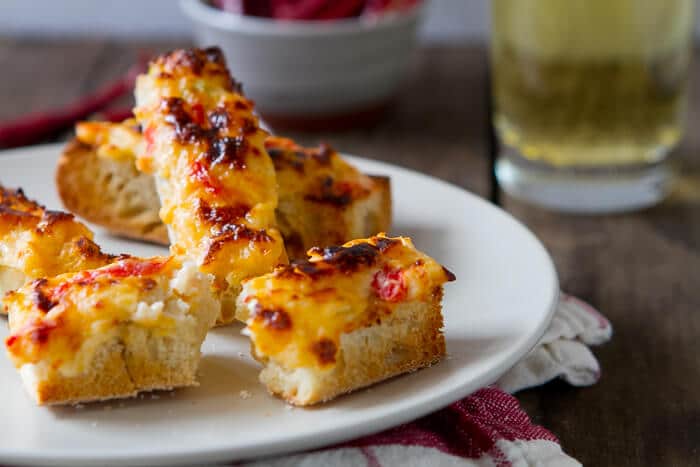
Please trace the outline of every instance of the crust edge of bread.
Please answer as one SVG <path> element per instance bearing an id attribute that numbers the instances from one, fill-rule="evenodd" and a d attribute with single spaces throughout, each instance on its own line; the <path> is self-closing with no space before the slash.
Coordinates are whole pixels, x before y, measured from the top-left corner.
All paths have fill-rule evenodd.
<path id="1" fill-rule="evenodd" d="M 134 397 L 139 393 L 157 390 L 170 390 L 175 388 L 197 386 L 196 373 L 199 361 L 199 348 L 195 357 L 188 352 L 171 352 L 176 346 L 171 345 L 175 338 L 155 337 L 148 342 L 169 353 L 170 357 L 177 355 L 176 361 L 166 364 L 161 360 L 151 358 L 146 354 L 140 355 L 130 354 L 122 343 L 115 341 L 106 345 L 97 352 L 91 361 L 91 367 L 81 374 L 74 376 L 63 376 L 56 370 L 50 370 L 39 377 L 32 364 L 22 365 L 19 370 L 21 378 L 26 390 L 38 405 L 65 405 Z"/>
<path id="2" fill-rule="evenodd" d="M 147 175 L 140 174 L 136 169 L 128 166 L 126 162 L 116 162 L 99 158 L 94 149 L 74 138 L 66 146 L 57 163 L 55 177 L 58 194 L 67 210 L 94 224 L 104 227 L 112 233 L 136 240 L 143 240 L 159 244 L 168 245 L 168 234 L 165 225 L 161 223 L 158 214 L 160 204 L 148 203 L 150 213 L 144 211 L 145 215 L 128 217 L 119 213 L 116 205 L 105 206 L 100 198 L 94 192 L 94 185 L 83 182 L 83 177 L 87 175 L 85 171 L 90 167 L 107 171 L 110 163 L 124 171 L 129 170 L 130 179 L 137 181 L 152 199 L 156 198 L 155 188 Z M 122 194 L 112 193 L 116 197 Z M 104 187 L 105 191 L 112 187 Z"/>
<path id="3" fill-rule="evenodd" d="M 328 401 L 342 395 L 380 382 L 402 374 L 412 372 L 439 362 L 446 354 L 445 338 L 442 332 L 443 320 L 441 311 L 442 287 L 437 287 L 429 301 L 398 305 L 392 314 L 380 324 L 367 327 L 342 335 L 336 364 L 330 370 L 304 368 L 289 370 L 264 357 L 257 357 L 264 365 L 259 379 L 271 393 L 291 404 L 299 406 L 308 406 Z"/>

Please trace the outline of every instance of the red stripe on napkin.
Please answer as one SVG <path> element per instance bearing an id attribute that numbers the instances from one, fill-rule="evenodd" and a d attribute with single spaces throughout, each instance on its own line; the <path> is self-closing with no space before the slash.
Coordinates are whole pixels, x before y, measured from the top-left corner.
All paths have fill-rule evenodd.
<path id="1" fill-rule="evenodd" d="M 36 112 L 12 121 L 0 123 L 0 148 L 9 148 L 32 144 L 39 142 L 69 128 L 76 123 L 103 109 L 122 96 L 132 91 L 136 76 L 144 69 L 144 65 L 141 63 L 134 66 L 121 78 L 101 88 L 94 93 L 86 96 L 68 106 L 63 109 L 49 112 Z"/>
<path id="2" fill-rule="evenodd" d="M 366 447 L 384 445 L 395 445 L 418 446 L 433 448 L 452 455 L 468 458 L 478 458 L 493 450 L 497 441 L 502 440 L 512 441 L 517 440 L 545 440 L 558 443 L 557 438 L 544 428 L 533 424 L 514 397 L 495 387 L 484 388 L 438 412 L 401 426 L 343 444 L 337 447 Z"/>

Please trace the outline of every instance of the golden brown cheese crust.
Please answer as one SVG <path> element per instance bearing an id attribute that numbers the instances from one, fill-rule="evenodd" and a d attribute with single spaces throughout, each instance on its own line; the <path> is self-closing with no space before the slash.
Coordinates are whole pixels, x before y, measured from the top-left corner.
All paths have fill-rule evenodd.
<path id="1" fill-rule="evenodd" d="M 93 324 L 98 323 L 107 328 L 117 326 L 130 320 L 130 310 L 152 290 L 163 286 L 162 282 L 170 275 L 164 272 L 167 267 L 172 274 L 174 263 L 165 258 L 156 258 L 145 260 L 129 258 L 102 268 L 35 280 L 18 290 L 7 294 L 4 301 L 5 311 L 12 312 L 10 319 L 11 334 L 6 341 L 8 351 L 15 361 L 23 363 L 35 363 L 49 359 L 57 367 L 68 361 L 93 330 Z"/>
<path id="2" fill-rule="evenodd" d="M 441 295 L 441 286 L 445 282 L 454 280 L 454 275 L 429 257 L 415 249 L 409 239 L 404 237 L 390 238 L 382 235 L 367 239 L 351 241 L 342 246 L 310 249 L 309 260 L 294 262 L 290 265 L 276 268 L 272 273 L 245 281 L 238 301 L 240 318 L 247 318 L 247 329 L 251 337 L 254 355 L 264 361 L 271 361 L 287 370 L 302 368 L 327 369 L 335 364 L 342 336 L 363 328 L 378 325 L 391 316 L 397 307 L 413 303 L 431 303 L 436 295 Z"/>
<path id="3" fill-rule="evenodd" d="M 196 266 L 188 267 L 175 258 L 156 257 L 148 259 L 127 258 L 102 268 L 66 274 L 47 279 L 38 279 L 7 295 L 3 303 L 9 314 L 10 335 L 5 342 L 8 354 L 22 375 L 24 382 L 39 403 L 64 403 L 134 395 L 136 391 L 193 384 L 201 343 L 218 313 L 218 302 L 213 295 L 211 278 L 196 272 Z M 105 366 L 112 367 L 119 373 L 105 374 Z M 94 387 L 85 386 L 89 382 L 95 383 Z"/>
<path id="4" fill-rule="evenodd" d="M 283 232 L 290 232 L 285 238 L 288 255 L 292 258 L 304 258 L 306 250 L 313 246 L 341 244 L 353 238 L 362 238 L 389 229 L 391 221 L 391 199 L 388 179 L 366 176 L 348 163 L 330 146 L 323 144 L 316 148 L 303 148 L 290 139 L 276 137 L 267 137 L 265 144 L 275 166 L 279 188 L 279 198 L 278 221 Z"/>
<path id="5" fill-rule="evenodd" d="M 129 161 L 133 163 L 135 159 L 135 155 L 144 151 L 144 142 L 141 133 L 141 127 L 135 119 L 130 118 L 119 123 L 92 121 L 78 122 L 75 127 L 76 135 L 76 140 L 95 148 L 98 157 L 107 159 Z"/>
<path id="6" fill-rule="evenodd" d="M 326 144 L 315 148 L 302 148 L 289 139 L 270 136 L 265 139 L 265 146 L 273 161 L 277 177 L 279 200 L 276 215 L 279 229 L 283 237 L 287 253 L 290 258 L 304 258 L 308 249 L 317 245 L 341 244 L 353 238 L 362 238 L 389 229 L 391 221 L 391 195 L 388 177 L 368 177 L 358 171 Z M 158 216 L 160 203 L 155 192 L 155 185 L 148 175 L 136 173 L 132 166 L 137 154 L 143 151 L 143 140 L 133 120 L 118 124 L 102 122 L 83 122 L 76 125 L 77 141 L 68 145 L 58 164 L 56 177 L 60 195 L 68 209 L 91 221 L 123 235 L 168 244 L 168 236 Z"/>
<path id="7" fill-rule="evenodd" d="M 265 132 L 259 128 L 257 118 L 252 112 L 253 104 L 237 92 L 238 88 L 228 73 L 220 49 L 176 51 L 158 58 L 150 65 L 148 73 L 139 77 L 136 89 L 137 107 L 134 113 L 144 129 L 146 151 L 138 157 L 138 167 L 145 172 L 155 173 L 158 192 L 162 203 L 161 218 L 169 228 L 172 251 L 190 256 L 198 263 L 202 271 L 215 274 L 229 295 L 236 296 L 242 279 L 270 271 L 276 265 L 287 261 L 281 234 L 276 228 L 275 213 L 277 197 L 274 167 L 264 147 Z"/>
<path id="8" fill-rule="evenodd" d="M 13 190 L 0 187 L 0 241 L 3 245 L 0 249 L 0 266 L 15 269 L 31 279 L 102 266 L 115 261 L 117 257 L 103 253 L 98 245 L 93 242 L 93 234 L 85 225 L 79 222 L 70 214 L 57 211 L 51 211 L 26 197 L 21 189 Z"/>

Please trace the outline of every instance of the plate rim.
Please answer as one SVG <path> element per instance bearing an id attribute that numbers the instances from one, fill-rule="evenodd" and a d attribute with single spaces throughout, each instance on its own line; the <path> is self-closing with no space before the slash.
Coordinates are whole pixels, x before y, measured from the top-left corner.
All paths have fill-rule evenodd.
<path id="1" fill-rule="evenodd" d="M 259 452 L 264 451 L 264 457 L 304 451 L 334 444 L 372 434 L 414 420 L 445 407 L 494 382 L 532 349 L 544 334 L 553 317 L 560 295 L 558 274 L 551 256 L 539 238 L 520 221 L 509 213 L 479 196 L 453 183 L 395 164 L 343 153 L 353 164 L 366 164 L 415 177 L 456 191 L 514 224 L 533 241 L 543 255 L 551 284 L 553 289 L 546 312 L 536 328 L 523 343 L 512 351 L 500 366 L 493 366 L 477 378 L 473 378 L 409 410 L 398 410 L 370 423 L 364 420 L 328 429 L 321 436 L 311 437 L 307 434 L 291 435 L 271 446 L 269 442 L 260 442 L 232 448 L 220 448 L 184 449 L 180 452 L 170 451 L 166 453 L 142 453 L 119 456 L 100 456 L 97 452 L 79 456 L 52 453 L 27 455 L 26 451 L 0 450 L 1 461 L 16 465 L 35 465 L 38 461 L 42 465 L 92 465 L 97 462 L 124 465 L 181 465 L 199 462 L 237 461 L 261 457 Z M 0 166 L 9 159 L 25 157 L 25 153 L 34 151 L 48 154 L 50 150 L 59 154 L 65 143 L 50 143 L 0 151 Z"/>

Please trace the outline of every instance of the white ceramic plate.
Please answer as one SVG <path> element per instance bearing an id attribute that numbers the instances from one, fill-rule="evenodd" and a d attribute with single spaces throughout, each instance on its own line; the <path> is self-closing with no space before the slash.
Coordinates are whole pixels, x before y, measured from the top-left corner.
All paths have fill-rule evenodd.
<path id="1" fill-rule="evenodd" d="M 214 330 L 204 343 L 199 388 L 143 395 L 138 399 L 86 405 L 82 407 L 42 408 L 35 406 L 23 391 L 19 377 L 6 357 L 0 354 L 0 463 L 19 464 L 81 465 L 99 463 L 131 465 L 157 465 L 190 464 L 264 456 L 318 447 L 372 433 L 416 418 L 440 408 L 492 382 L 528 352 L 542 334 L 551 317 L 558 292 L 557 276 L 547 252 L 531 233 L 505 213 L 477 197 L 449 184 L 391 165 L 355 158 L 351 159 L 366 172 L 392 176 L 395 216 L 392 233 L 412 236 L 417 247 L 436 258 L 456 274 L 457 281 L 446 286 L 444 309 L 448 358 L 438 365 L 385 382 L 313 409 L 293 409 L 269 395 L 257 381 L 258 364 L 249 356 L 248 343 L 237 326 Z M 53 168 L 61 147 L 49 145 L 0 153 L 0 182 L 9 187 L 23 186 L 27 194 L 52 208 L 60 208 L 53 181 Z M 163 253 L 165 249 L 114 238 L 97 229 L 97 240 L 107 251 L 146 255 Z M 0 339 L 7 335 L 6 326 L 0 323 Z"/>

